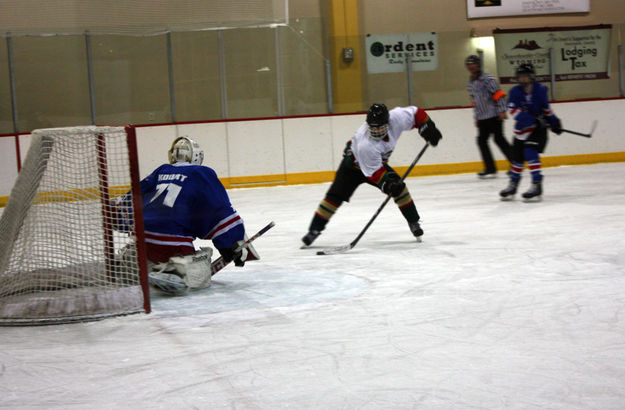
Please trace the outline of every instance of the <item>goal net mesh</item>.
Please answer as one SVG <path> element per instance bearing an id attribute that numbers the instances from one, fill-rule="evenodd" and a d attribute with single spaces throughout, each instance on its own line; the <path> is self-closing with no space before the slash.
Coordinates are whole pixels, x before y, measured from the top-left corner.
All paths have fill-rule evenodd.
<path id="1" fill-rule="evenodd" d="M 138 255 L 134 238 L 134 212 L 131 200 L 119 201 L 131 188 L 130 159 L 126 133 L 124 127 L 97 127 L 96 126 L 37 130 L 32 133 L 30 148 L 0 221 L 0 324 L 30 324 L 86 320 L 144 311 L 144 296 L 141 288 Z M 123 202 L 124 207 L 114 205 Z"/>

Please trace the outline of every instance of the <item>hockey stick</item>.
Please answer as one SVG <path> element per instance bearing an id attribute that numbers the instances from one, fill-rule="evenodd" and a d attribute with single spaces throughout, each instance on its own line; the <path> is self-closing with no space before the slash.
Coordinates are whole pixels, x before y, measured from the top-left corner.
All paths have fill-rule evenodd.
<path id="1" fill-rule="evenodd" d="M 329 255 L 341 253 L 348 251 L 355 247 L 359 240 L 363 237 L 365 233 L 390 200 L 392 196 L 389 194 L 363 229 L 358 235 L 350 244 L 334 248 L 331 248 L 317 252 L 317 255 Z M 400 180 L 400 181 L 404 181 L 409 174 L 420 159 L 428 147 L 430 143 L 426 143 L 422 150 L 421 150 Z"/>
<path id="2" fill-rule="evenodd" d="M 590 132 L 587 134 L 565 129 L 561 129 L 562 132 L 566 132 L 567 133 L 584 137 L 589 138 L 591 138 L 593 133 L 595 130 L 597 126 L 597 120 L 594 120 L 592 123 Z"/>
<path id="3" fill-rule="evenodd" d="M 223 256 L 221 256 L 217 259 L 211 263 L 211 277 L 220 271 L 226 266 L 230 263 L 224 260 Z M 275 222 L 272 221 L 258 232 L 243 243 L 241 246 L 242 247 L 246 246 L 269 230 L 270 229 L 275 226 Z"/>

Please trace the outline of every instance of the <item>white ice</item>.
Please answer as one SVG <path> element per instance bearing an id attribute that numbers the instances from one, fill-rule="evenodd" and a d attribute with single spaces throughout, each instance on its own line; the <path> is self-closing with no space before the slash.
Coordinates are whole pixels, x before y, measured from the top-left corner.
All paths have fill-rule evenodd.
<path id="1" fill-rule="evenodd" d="M 499 202 L 497 192 L 507 184 L 504 177 L 483 182 L 472 174 L 408 179 L 408 184 L 422 217 L 425 234 L 423 243 L 415 243 L 394 203 L 387 207 L 355 249 L 343 255 L 315 256 L 317 249 L 350 243 L 384 198 L 372 187 L 361 186 L 350 203 L 342 206 L 312 250 L 299 250 L 300 239 L 329 184 L 231 190 L 231 198 L 251 233 L 275 219 L 277 226 L 256 242 L 262 260 L 240 269 L 230 266 L 216 276 L 212 288 L 176 299 L 153 293 L 153 313 L 72 325 L 0 328 L 0 408 L 140 408 L 325 409 L 456 408 L 625 409 L 625 163 L 545 169 L 543 203 Z"/>

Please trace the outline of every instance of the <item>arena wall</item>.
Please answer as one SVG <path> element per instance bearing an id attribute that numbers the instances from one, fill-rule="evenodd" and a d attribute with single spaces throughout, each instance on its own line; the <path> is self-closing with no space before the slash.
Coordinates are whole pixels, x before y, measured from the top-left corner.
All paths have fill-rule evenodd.
<path id="1" fill-rule="evenodd" d="M 205 150 L 205 164 L 215 169 L 227 188 L 324 182 L 332 179 L 334 170 L 340 162 L 344 145 L 364 119 L 364 114 L 347 114 L 268 119 L 257 119 L 143 126 L 137 128 L 140 170 L 142 178 L 167 159 L 167 151 L 173 139 L 181 135 L 187 135 L 197 140 Z M 553 109 L 562 119 L 564 128 L 587 132 L 593 119 L 598 120 L 599 126 L 591 139 L 568 134 L 556 135 L 552 134 L 544 157 L 544 165 L 549 166 L 583 164 L 599 162 L 625 161 L 625 99 L 602 100 L 553 103 Z M 471 108 L 428 109 L 444 137 L 438 147 L 429 149 L 411 175 L 417 176 L 480 171 L 481 164 L 475 138 Z M 30 135 L 19 135 L 19 152 L 14 136 L 0 137 L 0 205 L 4 205 L 17 175 L 17 160 L 26 154 L 30 139 Z M 390 161 L 392 165 L 402 171 L 411 162 L 424 143 L 414 130 L 403 135 Z M 512 136 L 512 121 L 508 120 L 505 126 L 507 138 Z M 498 161 L 504 159 L 494 146 L 493 151 Z"/>

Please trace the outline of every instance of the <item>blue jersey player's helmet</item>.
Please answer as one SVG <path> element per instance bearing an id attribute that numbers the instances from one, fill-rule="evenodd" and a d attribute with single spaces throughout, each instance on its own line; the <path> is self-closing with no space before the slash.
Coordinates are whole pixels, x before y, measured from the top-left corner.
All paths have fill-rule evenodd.
<path id="1" fill-rule="evenodd" d="M 169 163 L 173 164 L 177 162 L 188 162 L 194 165 L 201 165 L 204 157 L 203 151 L 200 147 L 198 143 L 186 136 L 182 136 L 175 139 L 168 153 Z"/>
<path id="2" fill-rule="evenodd" d="M 523 63 L 518 66 L 516 70 L 516 73 L 517 81 L 519 76 L 524 74 L 529 76 L 529 77 L 531 81 L 535 81 L 535 71 L 534 66 L 530 63 Z"/>

